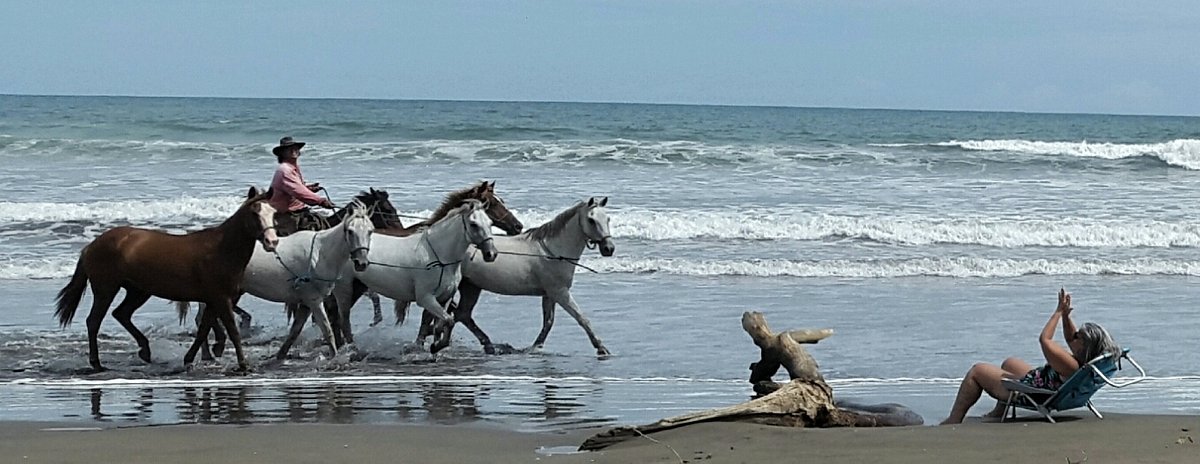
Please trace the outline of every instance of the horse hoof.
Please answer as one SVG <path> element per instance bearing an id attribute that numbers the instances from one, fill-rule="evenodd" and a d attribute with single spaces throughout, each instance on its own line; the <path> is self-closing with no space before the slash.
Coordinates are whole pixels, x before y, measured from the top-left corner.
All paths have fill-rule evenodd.
<path id="1" fill-rule="evenodd" d="M 602 358 L 606 358 L 612 356 L 611 352 L 606 348 L 602 346 L 598 348 L 597 349 L 597 356 Z"/>
<path id="2" fill-rule="evenodd" d="M 95 374 L 97 373 L 101 373 L 107 371 L 108 369 L 98 364 L 93 364 L 91 373 Z"/>
<path id="3" fill-rule="evenodd" d="M 488 355 L 493 355 L 497 354 L 497 351 L 495 347 L 491 344 L 487 344 L 483 346 L 484 353 Z"/>
<path id="4" fill-rule="evenodd" d="M 140 359 L 147 363 L 152 363 L 150 350 L 148 348 L 139 350 L 138 355 Z"/>

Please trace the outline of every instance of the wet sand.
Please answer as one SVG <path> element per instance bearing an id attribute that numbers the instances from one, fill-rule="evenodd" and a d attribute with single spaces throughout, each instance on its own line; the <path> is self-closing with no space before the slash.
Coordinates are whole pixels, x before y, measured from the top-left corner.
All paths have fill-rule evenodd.
<path id="1" fill-rule="evenodd" d="M 1200 459 L 1200 416 L 1111 415 L 1102 421 L 1080 415 L 1068 416 L 1055 425 L 1029 418 L 1006 424 L 974 422 L 956 426 L 867 429 L 794 429 L 734 423 L 699 424 L 625 442 L 599 452 L 564 454 L 545 453 L 545 449 L 562 452 L 572 449 L 597 430 L 578 430 L 560 433 L 524 433 L 480 426 L 326 425 L 297 424 L 237 426 L 193 425 L 91 429 L 87 423 L 0 422 L 0 462 L 34 463 L 170 462 L 174 463 L 255 462 L 321 463 L 336 462 L 510 463 L 544 462 L 579 463 L 634 463 L 810 461 L 829 463 L 887 462 L 898 463 L 961 462 L 1045 463 L 1083 462 L 1151 462 L 1196 464 Z"/>

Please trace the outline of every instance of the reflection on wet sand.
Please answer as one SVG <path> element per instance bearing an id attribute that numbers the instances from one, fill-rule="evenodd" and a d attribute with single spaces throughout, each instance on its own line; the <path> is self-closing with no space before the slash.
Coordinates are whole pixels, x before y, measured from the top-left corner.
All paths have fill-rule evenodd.
<path id="1" fill-rule="evenodd" d="M 602 386 L 587 384 L 556 384 L 547 382 L 480 384 L 453 382 L 428 382 L 364 385 L 328 384 L 309 386 L 198 386 L 139 388 L 102 388 L 54 390 L 59 400 L 78 395 L 88 395 L 91 419 L 101 422 L 238 424 L 285 422 L 306 423 L 418 423 L 457 424 L 482 421 L 516 425 L 529 429 L 550 430 L 612 424 L 612 419 L 586 407 L 588 397 L 598 397 L 602 392 Z"/>

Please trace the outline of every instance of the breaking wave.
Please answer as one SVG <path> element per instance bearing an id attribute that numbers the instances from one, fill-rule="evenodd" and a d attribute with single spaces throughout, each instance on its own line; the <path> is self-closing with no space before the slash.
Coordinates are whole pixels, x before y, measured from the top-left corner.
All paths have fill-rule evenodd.
<path id="1" fill-rule="evenodd" d="M 970 151 L 997 152 L 1005 152 L 1032 155 L 1056 155 L 1113 160 L 1136 158 L 1149 158 L 1158 160 L 1169 165 L 1194 170 L 1200 170 L 1200 140 L 1192 139 L 1179 139 L 1158 143 L 1133 143 L 1041 141 L 1014 139 L 1001 139 L 999 140 L 957 140 L 928 144 L 875 144 L 881 147 L 906 147 L 923 146 L 952 147 Z"/>
<path id="2" fill-rule="evenodd" d="M 657 273 L 688 276 L 727 276 L 812 278 L 827 277 L 858 278 L 933 277 L 976 278 L 1007 278 L 1031 275 L 1141 275 L 1200 276 L 1200 261 L 1140 258 L 1116 260 L 1094 259 L 1018 259 L 962 257 L 940 258 L 874 259 L 795 260 L 781 259 L 707 260 L 664 258 L 596 258 L 586 257 L 582 264 L 601 273 L 610 274 L 642 274 Z M 48 259 L 0 261 L 0 279 L 56 279 L 69 277 L 73 270 L 77 256 Z M 577 272 L 589 272 L 581 267 Z"/>

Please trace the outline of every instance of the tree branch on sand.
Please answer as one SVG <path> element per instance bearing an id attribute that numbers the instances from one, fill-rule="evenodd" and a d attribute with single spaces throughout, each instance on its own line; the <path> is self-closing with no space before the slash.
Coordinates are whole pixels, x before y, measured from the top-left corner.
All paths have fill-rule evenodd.
<path id="1" fill-rule="evenodd" d="M 598 450 L 631 438 L 701 422 L 720 421 L 734 421 L 793 427 L 862 427 L 920 425 L 924 419 L 903 406 L 894 404 L 865 406 L 834 402 L 832 389 L 819 372 L 817 363 L 800 344 L 814 344 L 833 335 L 832 329 L 771 332 L 761 312 L 745 312 L 742 317 L 742 326 L 761 350 L 760 360 L 752 364 L 750 380 L 756 394 L 755 398 L 742 404 L 692 413 L 664 419 L 648 425 L 617 427 L 593 436 L 584 442 L 579 450 L 590 451 Z M 784 384 L 773 382 L 771 378 L 781 367 L 787 371 L 791 381 Z"/>

